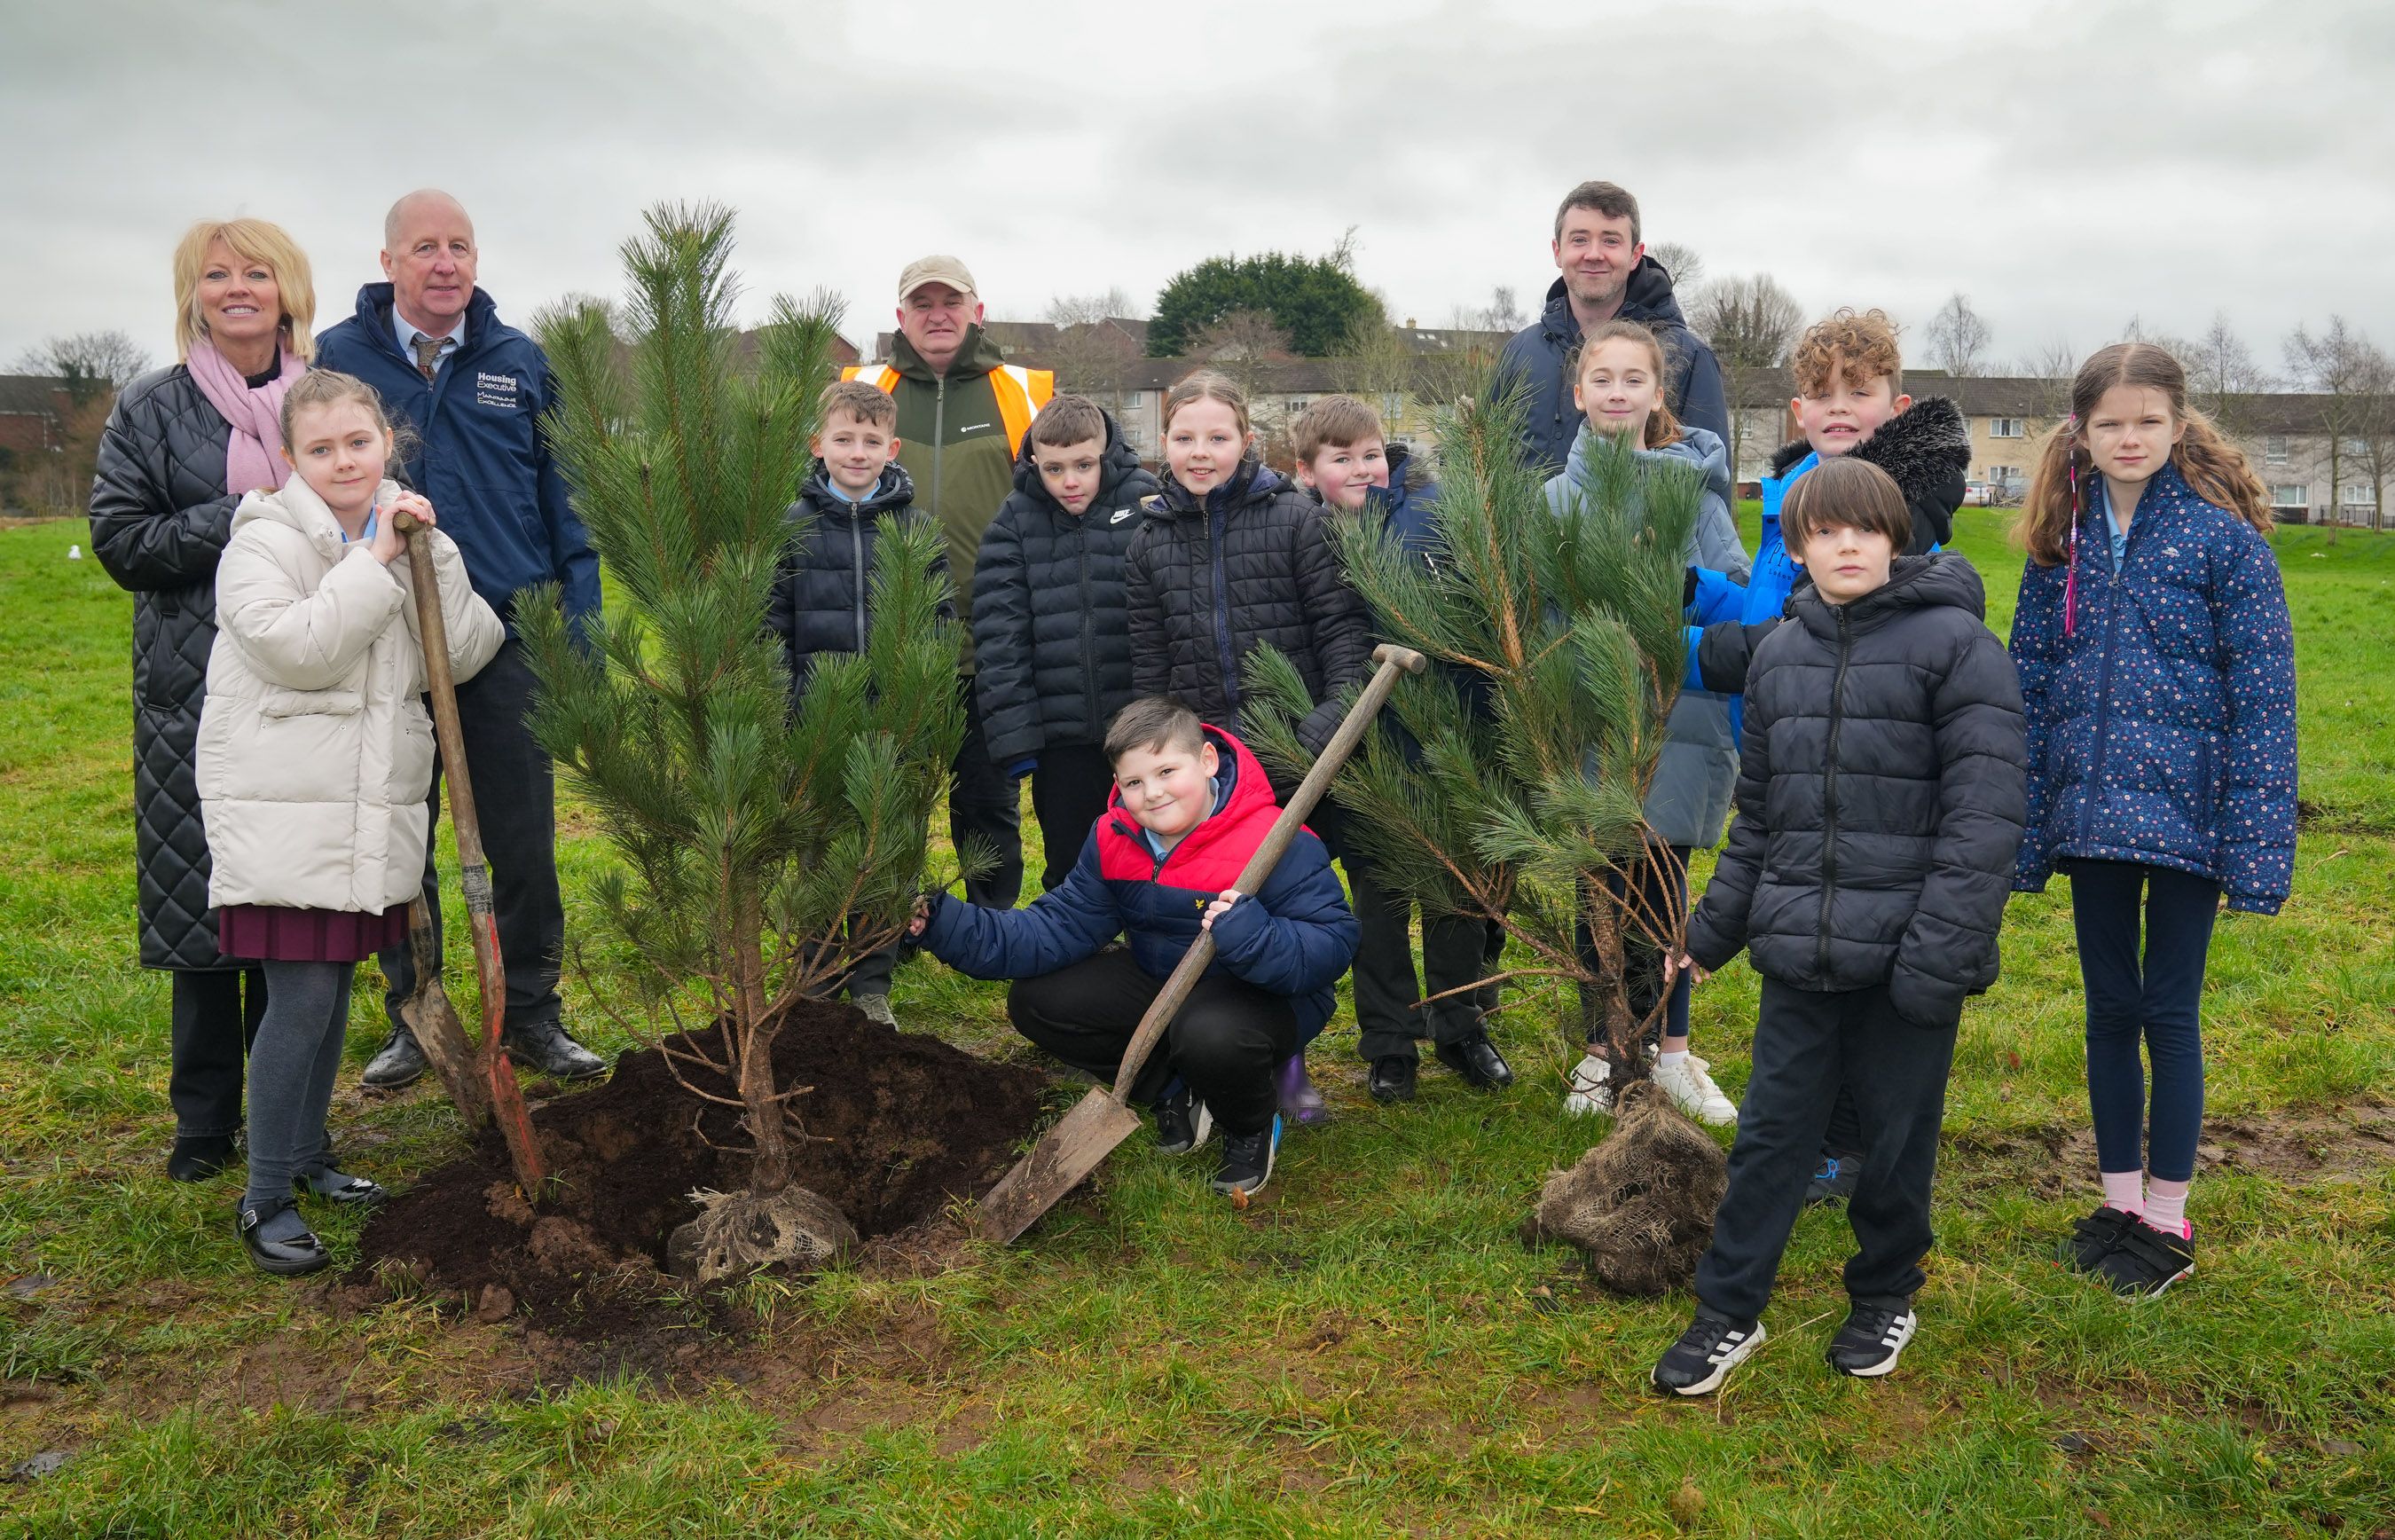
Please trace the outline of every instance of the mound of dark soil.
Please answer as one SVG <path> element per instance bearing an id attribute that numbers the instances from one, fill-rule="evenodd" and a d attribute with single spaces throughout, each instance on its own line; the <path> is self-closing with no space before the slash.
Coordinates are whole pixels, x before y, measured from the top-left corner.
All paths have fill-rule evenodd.
<path id="1" fill-rule="evenodd" d="M 355 1282 L 460 1297 L 489 1318 L 518 1311 L 549 1331 L 586 1337 L 629 1328 L 672 1292 L 662 1270 L 668 1232 L 698 1213 L 694 1189 L 730 1190 L 746 1185 L 748 1162 L 735 1109 L 702 1100 L 678 1082 L 659 1050 L 628 1052 L 604 1086 L 536 1103 L 531 1115 L 555 1188 L 536 1211 L 517 1192 L 502 1141 L 489 1130 L 470 1156 L 436 1171 L 380 1209 L 364 1233 Z M 1048 1077 L 1034 1067 L 985 1062 L 933 1037 L 878 1027 L 844 1002 L 805 1002 L 786 1021 L 774 1048 L 778 1084 L 814 1088 L 797 1101 L 810 1137 L 792 1146 L 795 1181 L 836 1203 L 867 1242 L 942 1223 L 952 1201 L 984 1194 L 1006 1170 L 1039 1119 Z M 709 1034 L 700 1044 L 720 1058 L 721 1045 Z M 683 1065 L 708 1090 L 725 1089 Z"/>
<path id="2" fill-rule="evenodd" d="M 1630 1297 L 1647 1297 L 1687 1285 L 1710 1237 L 1713 1217 L 1726 1188 L 1726 1157 L 1714 1138 L 1676 1110 L 1662 1089 L 1644 1079 L 1624 1086 L 1619 1094 L 1613 1128 L 1570 1169 L 1556 1173 L 1546 1182 L 1523 1234 L 1532 1243 L 1552 1240 L 1567 1241 L 1583 1252 L 1591 1275 L 1606 1289 Z"/>

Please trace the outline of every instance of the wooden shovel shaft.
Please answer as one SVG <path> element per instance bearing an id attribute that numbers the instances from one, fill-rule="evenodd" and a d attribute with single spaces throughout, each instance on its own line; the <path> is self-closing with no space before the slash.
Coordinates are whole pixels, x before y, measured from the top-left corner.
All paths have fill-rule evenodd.
<path id="1" fill-rule="evenodd" d="M 425 657 L 426 676 L 459 861 L 460 877 L 475 953 L 483 1015 L 482 1053 L 493 1113 L 506 1138 L 520 1184 L 537 1185 L 546 1175 L 514 1071 L 502 1045 L 506 995 L 504 966 L 498 945 L 492 886 L 482 841 L 462 734 L 434 564 L 427 527 L 404 511 L 394 514 L 394 526 L 406 538 L 412 591 Z"/>
<path id="2" fill-rule="evenodd" d="M 1427 662 L 1422 654 L 1389 644 L 1377 647 L 1372 657 L 1379 667 L 1295 791 L 1286 801 L 1278 816 L 1233 886 L 1243 895 L 1253 895 L 1266 881 L 1393 691 L 1401 673 L 1420 673 Z M 1112 1095 L 1118 1102 L 1128 1104 L 1130 1091 L 1155 1045 L 1212 960 L 1217 947 L 1211 928 L 1201 933 L 1148 1008 L 1126 1048 Z"/>

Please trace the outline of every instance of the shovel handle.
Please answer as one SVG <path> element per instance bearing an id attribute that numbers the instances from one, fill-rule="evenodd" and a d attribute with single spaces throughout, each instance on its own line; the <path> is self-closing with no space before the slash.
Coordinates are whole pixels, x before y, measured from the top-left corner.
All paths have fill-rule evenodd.
<path id="1" fill-rule="evenodd" d="M 1268 878 L 1394 689 L 1401 673 L 1420 673 L 1427 664 L 1422 654 L 1387 643 L 1376 647 L 1372 656 L 1378 668 L 1276 820 L 1233 885 L 1242 895 L 1253 895 Z M 1151 1003 L 1126 1048 L 1112 1093 L 1116 1102 L 1128 1104 L 1131 1088 L 1156 1044 L 1212 960 L 1217 945 L 1211 929 L 1202 932 Z"/>

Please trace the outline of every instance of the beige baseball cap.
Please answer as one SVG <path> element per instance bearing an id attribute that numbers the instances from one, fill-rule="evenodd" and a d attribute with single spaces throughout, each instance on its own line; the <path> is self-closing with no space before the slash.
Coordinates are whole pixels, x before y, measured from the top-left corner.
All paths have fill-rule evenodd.
<path id="1" fill-rule="evenodd" d="M 945 284 L 967 295 L 977 294 L 977 287 L 972 274 L 959 259 L 946 255 L 933 255 L 920 258 L 907 265 L 902 272 L 897 299 L 903 303 L 919 288 L 932 283 Z"/>

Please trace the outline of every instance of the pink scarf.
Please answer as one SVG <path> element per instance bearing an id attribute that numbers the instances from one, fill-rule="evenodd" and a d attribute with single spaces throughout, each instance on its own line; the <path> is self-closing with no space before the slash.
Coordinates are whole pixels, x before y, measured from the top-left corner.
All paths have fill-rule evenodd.
<path id="1" fill-rule="evenodd" d="M 227 492 L 232 495 L 282 488 L 289 475 L 289 464 L 273 449 L 281 445 L 280 412 L 289 384 L 305 372 L 306 365 L 286 348 L 280 352 L 281 373 L 265 386 L 252 390 L 244 376 L 205 338 L 193 342 L 186 361 L 187 369 L 208 401 L 233 430 L 227 448 Z"/>

